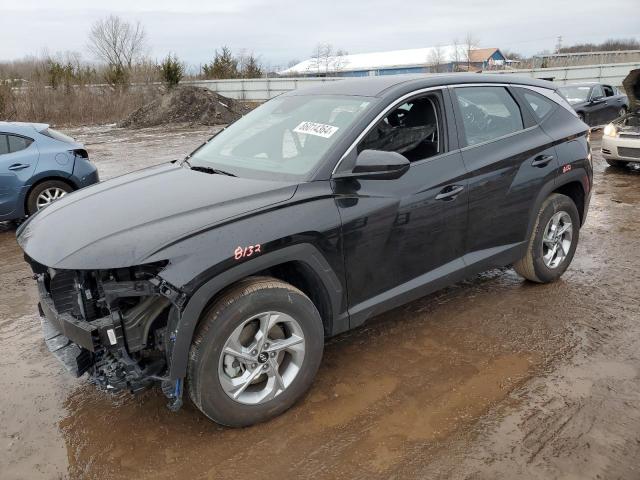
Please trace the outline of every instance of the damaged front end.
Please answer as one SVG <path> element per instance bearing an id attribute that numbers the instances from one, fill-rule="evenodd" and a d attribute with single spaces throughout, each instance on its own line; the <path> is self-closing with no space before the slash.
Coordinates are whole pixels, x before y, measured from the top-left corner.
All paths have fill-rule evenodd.
<path id="1" fill-rule="evenodd" d="M 38 285 L 40 299 L 39 308 L 45 341 L 50 351 L 77 377 L 87 372 L 94 383 L 110 391 L 125 390 L 136 392 L 161 381 L 164 393 L 172 400 L 170 407 L 176 410 L 181 404 L 181 380 L 171 381 L 162 376 L 167 372 L 170 336 L 167 330 L 171 307 L 180 310 L 185 302 L 185 295 L 159 277 L 158 273 L 164 266 L 163 262 L 135 267 L 93 271 L 52 269 L 27 258 L 34 272 Z"/>

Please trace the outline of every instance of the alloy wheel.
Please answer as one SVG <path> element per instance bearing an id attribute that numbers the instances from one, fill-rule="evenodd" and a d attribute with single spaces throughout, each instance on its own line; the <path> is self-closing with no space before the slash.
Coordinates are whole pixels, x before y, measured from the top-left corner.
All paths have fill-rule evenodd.
<path id="1" fill-rule="evenodd" d="M 44 190 L 39 194 L 37 198 L 36 205 L 38 210 L 63 197 L 67 192 L 61 188 L 57 187 L 52 187 Z"/>
<path id="2" fill-rule="evenodd" d="M 300 372 L 305 357 L 305 343 L 304 334 L 298 322 L 290 316 L 281 312 L 270 311 L 259 314 L 248 319 L 235 329 L 227 340 L 220 356 L 218 375 L 222 388 L 230 398 L 242 404 L 257 405 L 272 400 L 288 388 Z"/>
<path id="3" fill-rule="evenodd" d="M 569 214 L 563 211 L 559 211 L 553 215 L 547 224 L 542 238 L 543 258 L 544 263 L 548 268 L 553 269 L 557 268 L 564 260 L 568 255 L 571 248 L 573 235 L 573 226 Z"/>

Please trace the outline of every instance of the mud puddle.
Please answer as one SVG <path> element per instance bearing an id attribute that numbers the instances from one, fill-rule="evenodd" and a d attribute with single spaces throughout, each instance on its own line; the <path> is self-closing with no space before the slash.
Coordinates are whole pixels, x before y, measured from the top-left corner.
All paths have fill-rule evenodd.
<path id="1" fill-rule="evenodd" d="M 574 263 L 560 282 L 544 286 L 525 283 L 510 269 L 494 270 L 385 314 L 364 327 L 329 341 L 317 380 L 304 400 L 275 421 L 240 430 L 227 429 L 209 422 L 189 404 L 175 415 L 166 410 L 164 397 L 154 389 L 135 397 L 125 394 L 113 396 L 97 391 L 83 379 L 71 379 L 43 347 L 37 318 L 35 285 L 16 245 L 13 226 L 0 225 L 0 425 L 2 478 L 235 478 L 246 475 L 264 478 L 514 478 L 515 473 L 533 478 L 553 478 L 563 472 L 576 472 L 574 478 L 594 478 L 614 459 L 625 479 L 634 460 L 633 442 L 637 442 L 639 345 L 640 299 L 638 214 L 640 176 L 635 172 L 607 169 L 596 155 L 597 177 L 590 215 Z M 104 178 L 183 156 L 212 134 L 214 129 L 145 129 L 137 131 L 104 128 L 70 132 L 86 143 Z"/>

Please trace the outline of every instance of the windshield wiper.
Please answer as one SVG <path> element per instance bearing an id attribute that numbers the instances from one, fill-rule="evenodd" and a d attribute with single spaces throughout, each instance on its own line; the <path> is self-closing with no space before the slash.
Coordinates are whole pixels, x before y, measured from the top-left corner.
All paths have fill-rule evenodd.
<path id="1" fill-rule="evenodd" d="M 192 166 L 188 161 L 185 161 L 191 170 L 197 171 L 210 174 L 217 174 L 224 175 L 232 177 L 236 177 L 236 175 L 232 173 L 223 170 L 205 166 L 201 166 L 197 165 Z"/>

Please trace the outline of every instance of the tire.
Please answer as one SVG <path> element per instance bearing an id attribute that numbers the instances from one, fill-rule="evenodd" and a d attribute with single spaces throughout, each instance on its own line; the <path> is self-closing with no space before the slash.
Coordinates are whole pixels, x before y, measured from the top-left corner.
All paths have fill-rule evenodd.
<path id="1" fill-rule="evenodd" d="M 292 285 L 270 277 L 250 277 L 227 290 L 207 310 L 202 317 L 190 349 L 187 376 L 187 386 L 190 398 L 200 411 L 210 419 L 220 424 L 232 427 L 243 427 L 266 421 L 284 412 L 303 396 L 313 382 L 321 361 L 324 347 L 324 328 L 319 312 L 307 296 Z M 274 325 L 269 331 L 267 341 L 261 347 L 257 339 L 265 318 L 265 325 L 272 321 Z M 302 337 L 304 341 L 288 349 L 276 351 L 277 344 Z M 243 356 L 251 356 L 253 361 L 227 354 L 229 350 L 241 351 Z M 247 386 L 242 392 L 237 387 L 232 393 L 229 387 L 232 381 Z M 285 387 L 269 390 L 269 382 Z M 252 377 L 261 368 L 267 369 Z M 245 378 L 255 378 L 251 384 Z M 278 382 L 275 370 L 281 376 Z M 263 394 L 265 399 L 256 401 Z M 263 315 L 264 312 L 278 312 Z M 266 354 L 268 361 L 261 357 Z M 255 356 L 259 348 L 260 355 Z"/>
<path id="2" fill-rule="evenodd" d="M 624 168 L 627 164 L 629 162 L 611 159 L 605 159 L 605 160 L 611 167 L 620 168 Z"/>
<path id="3" fill-rule="evenodd" d="M 622 116 L 626 115 L 627 111 L 626 107 L 621 107 L 618 112 L 618 114 L 617 118 L 624 117 Z"/>
<path id="4" fill-rule="evenodd" d="M 560 194 L 551 194 L 543 203 L 539 212 L 528 244 L 525 256 L 514 265 L 516 272 L 528 280 L 539 283 L 549 283 L 557 280 L 566 271 L 572 260 L 579 240 L 580 222 L 579 214 L 575 204 L 571 198 Z M 562 231 L 569 218 L 571 225 L 571 238 L 567 241 L 567 234 L 564 233 L 558 237 L 557 255 L 548 256 L 554 252 L 550 246 L 554 241 L 548 241 L 543 244 L 543 235 L 548 239 L 553 237 L 546 232 L 551 231 L 552 219 L 560 219 L 559 226 L 555 231 Z M 561 254 L 565 256 L 559 261 Z M 554 262 L 558 260 L 558 264 L 554 266 Z"/>
<path id="5" fill-rule="evenodd" d="M 585 123 L 586 123 L 585 116 L 582 112 L 578 112 L 577 114 L 580 121 L 584 122 Z"/>
<path id="6" fill-rule="evenodd" d="M 50 203 L 73 191 L 72 187 L 65 182 L 58 180 L 47 180 L 36 185 L 30 192 L 27 199 L 27 215 L 30 216 L 36 213 L 41 208 L 45 206 L 42 202 L 41 195 L 47 195 L 47 192 L 50 192 L 51 199 Z M 58 197 L 54 197 L 57 193 Z"/>

